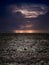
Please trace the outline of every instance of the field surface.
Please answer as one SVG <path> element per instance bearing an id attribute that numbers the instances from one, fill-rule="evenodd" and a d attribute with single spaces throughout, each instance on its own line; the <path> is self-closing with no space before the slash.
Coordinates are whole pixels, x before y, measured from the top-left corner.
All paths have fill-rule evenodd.
<path id="1" fill-rule="evenodd" d="M 22 34 L 8 33 L 0 33 L 0 65 L 49 65 L 49 34 L 47 33 L 38 33 L 26 34 Z"/>

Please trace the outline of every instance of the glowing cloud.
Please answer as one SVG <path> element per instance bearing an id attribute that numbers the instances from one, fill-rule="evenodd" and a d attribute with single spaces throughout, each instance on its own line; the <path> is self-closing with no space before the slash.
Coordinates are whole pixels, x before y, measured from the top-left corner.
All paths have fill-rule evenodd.
<path id="1" fill-rule="evenodd" d="M 15 30 L 12 32 L 17 33 L 40 33 L 38 32 L 44 33 L 46 31 L 40 30 Z"/>
<path id="2" fill-rule="evenodd" d="M 38 5 L 34 4 L 32 5 L 28 5 L 24 4 L 26 5 L 22 5 L 18 7 L 16 6 L 17 7 L 13 8 L 12 12 L 13 14 L 19 12 L 23 15 L 24 15 L 25 18 L 36 18 L 40 15 L 43 15 L 47 13 L 48 11 L 48 9 L 46 5 L 40 5 L 36 4 Z"/>
<path id="3" fill-rule="evenodd" d="M 15 32 L 15 33 L 33 33 L 33 32 L 44 32 L 44 30 L 48 30 L 48 25 L 47 24 L 48 24 L 48 17 L 47 17 L 47 13 L 49 11 L 49 6 L 43 4 L 23 4 L 23 5 L 22 4 L 18 6 L 18 5 L 14 4 L 13 5 L 8 5 L 6 9 L 7 11 L 8 18 L 7 18 L 9 20 L 9 23 L 8 23 L 8 28 L 12 30 L 12 32 Z M 41 17 L 39 17 L 40 15 L 45 15 L 46 14 L 46 16 L 43 16 L 43 17 L 41 16 Z M 34 18 L 37 18 L 37 19 L 34 19 Z M 37 17 L 39 17 L 39 19 Z M 32 20 L 31 18 L 33 18 Z M 46 22 L 47 21 L 47 23 Z M 42 18 L 41 18 L 42 17 Z M 41 31 L 40 31 L 41 30 Z M 43 30 L 43 31 L 42 30 Z M 47 32 L 47 31 L 46 32 Z"/>

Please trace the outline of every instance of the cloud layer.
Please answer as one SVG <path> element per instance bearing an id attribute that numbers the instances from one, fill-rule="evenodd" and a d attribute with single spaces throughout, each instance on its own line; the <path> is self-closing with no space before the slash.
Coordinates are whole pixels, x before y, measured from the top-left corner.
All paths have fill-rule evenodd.
<path id="1" fill-rule="evenodd" d="M 44 5 L 44 4 L 21 4 L 21 5 L 12 4 L 12 5 L 10 4 L 6 6 L 3 7 L 3 9 L 1 8 L 1 11 L 2 11 L 0 15 L 2 14 L 2 17 L 0 18 L 0 32 L 8 32 L 9 31 L 9 32 L 16 32 L 16 33 L 19 33 L 20 32 L 21 33 L 21 32 L 24 33 L 25 32 L 25 33 L 28 33 L 29 32 L 29 33 L 32 33 L 32 32 L 49 32 L 49 6 L 48 5 Z M 26 32 L 25 31 L 26 31 Z M 30 32 L 29 31 L 30 31 Z"/>
<path id="2" fill-rule="evenodd" d="M 18 7 L 15 5 L 16 6 L 11 6 L 12 9 L 11 10 L 12 13 L 14 14 L 18 12 L 19 12 L 26 18 L 36 18 L 40 15 L 43 15 L 47 13 L 48 11 L 48 9 L 46 5 L 43 5 L 39 4 L 41 5 L 35 4 L 29 5 L 31 4 L 27 5 L 25 4 L 23 5 L 22 5 Z"/>

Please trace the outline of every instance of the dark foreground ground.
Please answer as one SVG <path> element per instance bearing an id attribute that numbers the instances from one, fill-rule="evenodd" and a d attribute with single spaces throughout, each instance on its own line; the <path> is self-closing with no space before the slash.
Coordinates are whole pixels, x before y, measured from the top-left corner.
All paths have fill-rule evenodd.
<path id="1" fill-rule="evenodd" d="M 41 34 L 43 33 L 38 34 L 40 33 L 36 34 L 37 33 L 33 34 L 21 34 L 7 33 L 2 34 L 4 33 L 0 34 L 0 65 L 49 65 L 49 35 L 47 32 L 47 34 L 45 33 Z"/>

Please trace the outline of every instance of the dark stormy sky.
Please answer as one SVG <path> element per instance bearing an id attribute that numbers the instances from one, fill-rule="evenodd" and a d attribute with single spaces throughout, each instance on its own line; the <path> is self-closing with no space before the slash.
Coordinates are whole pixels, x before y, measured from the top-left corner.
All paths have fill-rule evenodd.
<path id="1" fill-rule="evenodd" d="M 26 31 L 27 33 L 30 32 L 30 33 L 33 32 L 46 32 L 47 33 L 48 32 L 49 34 L 49 1 L 47 0 L 1 0 L 0 3 L 0 32 L 13 32 L 18 33 L 18 32 L 22 33 Z"/>

